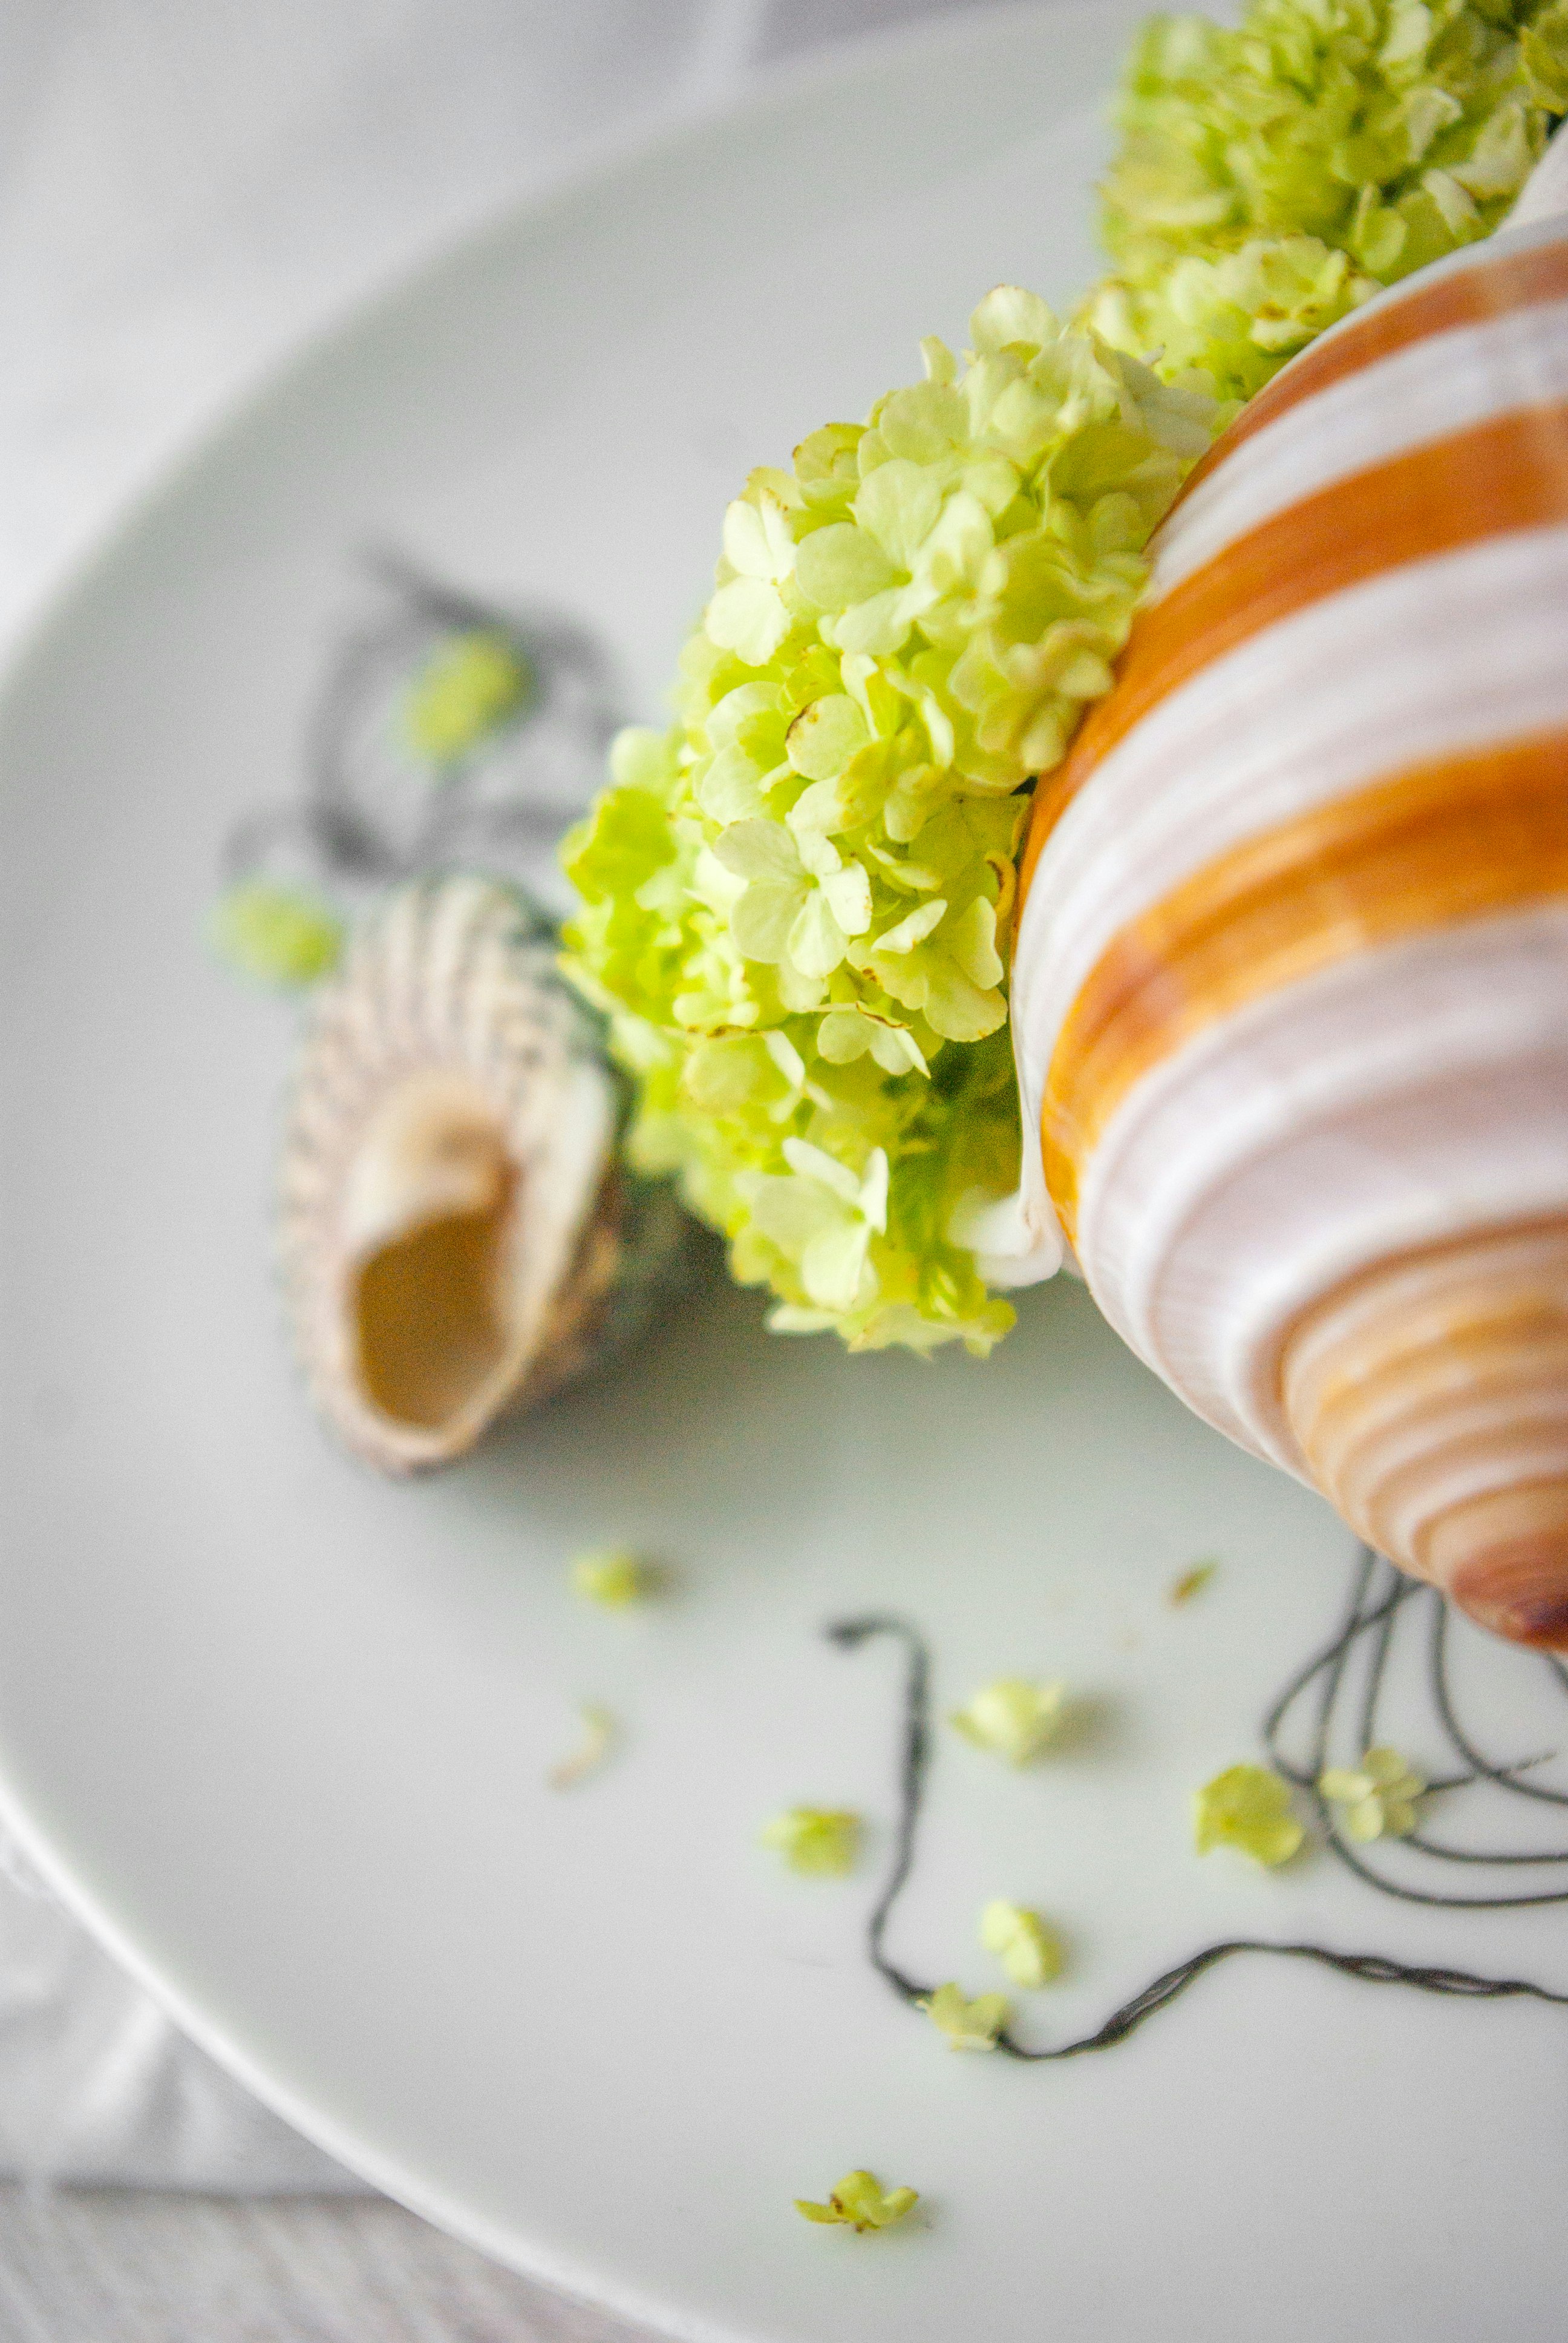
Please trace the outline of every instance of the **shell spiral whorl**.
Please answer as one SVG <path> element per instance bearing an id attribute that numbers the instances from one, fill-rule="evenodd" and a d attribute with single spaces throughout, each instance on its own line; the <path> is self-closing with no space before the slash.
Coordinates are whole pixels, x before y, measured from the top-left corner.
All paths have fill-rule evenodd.
<path id="1" fill-rule="evenodd" d="M 1026 1130 L 1026 1206 L 1038 1225 L 1054 1211 L 1111 1322 L 1199 1413 L 1248 1447 L 1319 1485 L 1365 1537 L 1506 1635 L 1568 1647 L 1568 216 L 1523 224 L 1403 282 L 1320 340 L 1255 399 L 1201 465 L 1154 541 L 1152 582 L 1110 694 L 1035 805 L 1011 987 Z"/>
<path id="2" fill-rule="evenodd" d="M 1533 1228 L 1477 1232 L 1432 1252 L 1376 1266 L 1326 1297 L 1292 1331 L 1282 1362 L 1286 1413 L 1315 1480 L 1372 1545 L 1405 1556 L 1487 1624 L 1522 1642 L 1559 1644 L 1568 1636 L 1568 1221 Z"/>

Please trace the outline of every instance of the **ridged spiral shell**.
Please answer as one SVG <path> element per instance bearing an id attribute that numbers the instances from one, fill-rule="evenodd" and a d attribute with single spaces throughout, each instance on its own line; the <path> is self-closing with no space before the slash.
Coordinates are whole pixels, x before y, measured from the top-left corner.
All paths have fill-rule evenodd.
<path id="1" fill-rule="evenodd" d="M 1038 1231 L 1060 1221 L 1111 1322 L 1196 1411 L 1249 1449 L 1321 1487 L 1363 1535 L 1507 1635 L 1568 1646 L 1568 218 L 1538 194 L 1505 232 L 1403 282 L 1320 339 L 1255 398 L 1199 469 L 1154 541 L 1152 583 L 1109 695 L 1035 803 L 1012 974 L 1012 1017 L 1025 1117 L 1025 1207 Z"/>
<path id="2" fill-rule="evenodd" d="M 298 1355 L 318 1409 L 351 1450 L 379 1469 L 400 1473 L 446 1463 L 469 1449 L 496 1418 L 538 1399 L 581 1369 L 627 1322 L 626 1291 L 641 1299 L 669 1263 L 680 1216 L 669 1197 L 626 1180 L 616 1161 L 620 1084 L 603 1057 L 597 1021 L 559 979 L 552 932 L 513 890 L 481 878 L 444 875 L 399 889 L 369 917 L 313 1010 L 289 1105 L 280 1174 L 280 1250 L 286 1298 Z"/>

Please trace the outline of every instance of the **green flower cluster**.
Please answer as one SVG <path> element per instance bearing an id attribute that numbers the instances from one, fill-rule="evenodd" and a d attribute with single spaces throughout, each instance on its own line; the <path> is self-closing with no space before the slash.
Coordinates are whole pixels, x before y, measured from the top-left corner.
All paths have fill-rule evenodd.
<path id="1" fill-rule="evenodd" d="M 1298 349 L 1378 288 L 1495 228 L 1541 153 L 1552 117 L 1568 110 L 1568 5 L 1561 0 L 1252 0 L 1235 30 L 1193 15 L 1155 17 L 1137 39 L 1118 107 L 1123 144 L 1103 187 L 1103 232 L 1116 271 L 1087 302 L 1084 318 L 1118 347 L 1149 355 L 1171 379 L 1201 368 L 1224 398 L 1247 398 Z"/>
<path id="2" fill-rule="evenodd" d="M 716 589 L 684 653 L 674 729 L 621 736 L 611 786 L 563 850 L 582 904 L 567 934 L 568 970 L 611 1017 L 614 1047 L 641 1082 L 632 1154 L 644 1170 L 677 1170 L 692 1207 L 729 1237 L 736 1275 L 779 1296 L 771 1323 L 788 1331 L 836 1326 L 856 1348 L 961 1339 L 980 1354 L 1013 1322 L 1011 1308 L 987 1291 L 954 1222 L 1014 1184 L 1020 1146 L 1004 984 L 1016 853 L 1031 779 L 1059 762 L 1088 702 L 1105 692 L 1146 572 L 1141 548 L 1212 431 L 1213 407 L 1085 332 L 1064 331 L 1037 296 L 1000 287 L 976 310 L 965 364 L 934 339 L 924 346 L 928 379 L 883 397 L 864 425 L 831 424 L 805 439 L 790 470 L 759 469 L 727 513 Z"/>

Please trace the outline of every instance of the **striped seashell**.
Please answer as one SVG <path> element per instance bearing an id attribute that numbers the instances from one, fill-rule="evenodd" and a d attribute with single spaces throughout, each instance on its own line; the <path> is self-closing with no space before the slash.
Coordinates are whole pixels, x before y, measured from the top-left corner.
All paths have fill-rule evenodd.
<path id="1" fill-rule="evenodd" d="M 450 875 L 419 881 L 390 894 L 357 933 L 342 972 L 318 997 L 292 1095 L 280 1170 L 280 1248 L 287 1309 L 308 1386 L 323 1415 L 353 1452 L 396 1474 L 447 1463 L 468 1450 L 496 1419 L 546 1395 L 633 1329 L 678 1253 L 682 1219 L 668 1191 L 628 1179 L 616 1160 L 622 1086 L 602 1054 L 598 1021 L 558 977 L 553 930 L 515 890 L 485 879 Z"/>
<path id="2" fill-rule="evenodd" d="M 1013 964 L 1012 1016 L 1026 1127 L 1023 1213 L 1040 1245 L 1060 1223 L 1110 1322 L 1199 1413 L 1246 1447 L 1320 1487 L 1364 1538 L 1514 1640 L 1568 1648 L 1568 151 L 1554 151 L 1507 229 L 1395 287 L 1317 341 L 1251 402 L 1195 474 L 1154 541 L 1151 585 L 1109 695 L 1035 801 Z"/>

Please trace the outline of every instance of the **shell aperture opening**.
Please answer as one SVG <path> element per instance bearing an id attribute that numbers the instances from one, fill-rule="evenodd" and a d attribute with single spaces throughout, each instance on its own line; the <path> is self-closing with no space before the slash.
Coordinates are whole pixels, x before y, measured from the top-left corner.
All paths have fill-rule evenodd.
<path id="1" fill-rule="evenodd" d="M 508 1234 L 518 1182 L 498 1116 L 478 1085 L 460 1072 L 435 1070 L 415 1076 L 389 1095 L 372 1121 L 349 1175 L 345 1200 L 345 1236 L 354 1261 L 351 1302 L 359 1376 L 371 1403 L 387 1417 L 433 1432 L 477 1403 L 507 1364 L 506 1271 Z"/>

